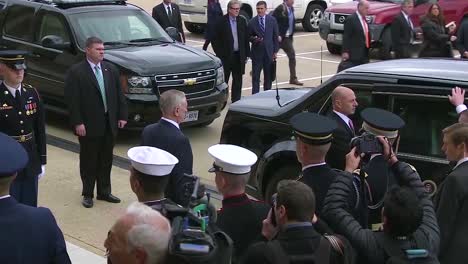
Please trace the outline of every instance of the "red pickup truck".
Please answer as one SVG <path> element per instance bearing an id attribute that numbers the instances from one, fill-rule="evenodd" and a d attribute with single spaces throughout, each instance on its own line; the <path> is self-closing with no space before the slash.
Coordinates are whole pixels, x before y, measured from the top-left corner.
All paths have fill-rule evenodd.
<path id="1" fill-rule="evenodd" d="M 399 13 L 402 0 L 369 0 L 370 5 L 369 14 L 366 18 L 371 32 L 372 40 L 372 48 L 377 48 L 379 51 L 379 57 L 383 59 L 389 58 L 392 43 L 391 38 L 390 26 L 395 16 Z M 357 10 L 357 1 L 351 2 L 332 6 L 325 11 L 323 18 L 320 22 L 319 27 L 319 33 L 322 39 L 326 41 L 329 52 L 333 54 L 339 54 L 341 50 L 345 18 Z M 468 0 L 415 0 L 413 13 L 410 17 L 415 27 L 419 27 L 420 23 L 420 19 L 427 11 L 430 5 L 437 2 L 442 8 L 447 23 L 454 21 L 459 26 L 463 20 L 468 20 Z"/>

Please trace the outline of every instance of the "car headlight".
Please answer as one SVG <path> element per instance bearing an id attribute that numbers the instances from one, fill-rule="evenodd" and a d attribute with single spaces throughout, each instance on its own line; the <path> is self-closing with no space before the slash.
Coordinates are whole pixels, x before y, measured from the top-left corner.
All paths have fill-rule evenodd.
<path id="1" fill-rule="evenodd" d="M 376 16 L 374 15 L 370 15 L 372 16 L 366 16 L 366 20 L 368 24 L 373 24 L 375 20 Z"/>
<path id="2" fill-rule="evenodd" d="M 216 81 L 216 85 L 219 85 L 225 82 L 224 73 L 223 67 L 222 66 L 218 68 L 217 69 L 217 74 Z"/>
<path id="3" fill-rule="evenodd" d="M 151 86 L 151 81 L 150 77 L 133 76 L 128 78 L 128 91 L 129 93 L 138 94 L 152 94 L 153 90 Z"/>

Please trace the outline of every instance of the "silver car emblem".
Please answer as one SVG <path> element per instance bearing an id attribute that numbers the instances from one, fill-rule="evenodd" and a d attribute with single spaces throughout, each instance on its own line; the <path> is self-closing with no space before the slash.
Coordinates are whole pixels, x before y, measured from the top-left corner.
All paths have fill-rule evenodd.
<path id="1" fill-rule="evenodd" d="M 339 20 L 340 23 L 344 23 L 346 19 L 346 17 L 345 16 L 341 16 L 340 15 Z"/>

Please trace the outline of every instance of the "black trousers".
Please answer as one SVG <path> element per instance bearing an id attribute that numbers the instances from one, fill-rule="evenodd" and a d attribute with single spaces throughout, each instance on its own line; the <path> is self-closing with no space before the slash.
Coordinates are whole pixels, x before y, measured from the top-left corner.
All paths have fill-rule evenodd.
<path id="1" fill-rule="evenodd" d="M 236 102 L 236 101 L 240 100 L 242 91 L 242 63 L 244 63 L 240 61 L 240 57 L 239 52 L 234 52 L 230 59 L 223 61 L 223 67 L 225 79 L 225 83 L 229 83 L 231 72 L 233 78 L 231 88 L 231 99 L 232 103 Z"/>
<path id="2" fill-rule="evenodd" d="M 284 38 L 283 38 L 280 44 L 280 48 L 285 52 L 287 56 L 289 61 L 290 79 L 290 80 L 294 80 L 297 79 L 296 72 L 296 64 L 295 51 L 293 45 L 293 38 L 291 37 L 286 37 Z"/>
<path id="3" fill-rule="evenodd" d="M 103 136 L 93 137 L 79 137 L 80 149 L 80 174 L 83 186 L 82 195 L 86 197 L 94 197 L 94 189 L 95 181 L 97 184 L 97 196 L 105 196 L 111 193 L 111 187 L 110 176 L 112 165 L 114 141 L 114 137 L 108 124 Z"/>

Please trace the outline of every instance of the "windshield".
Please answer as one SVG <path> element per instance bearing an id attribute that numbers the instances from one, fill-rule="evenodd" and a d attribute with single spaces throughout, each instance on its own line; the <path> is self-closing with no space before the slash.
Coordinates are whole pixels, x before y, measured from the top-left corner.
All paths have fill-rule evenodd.
<path id="1" fill-rule="evenodd" d="M 132 44 L 139 42 L 159 41 L 160 42 L 171 42 L 173 41 L 152 17 L 143 11 L 139 10 L 117 10 L 113 11 L 107 11 L 104 16 L 102 11 L 98 12 L 93 12 L 72 14 L 70 17 L 74 26 L 75 31 L 77 35 L 78 45 L 84 49 L 86 39 L 91 36 L 97 36 L 103 40 L 103 42 L 113 44 L 134 42 Z"/>

